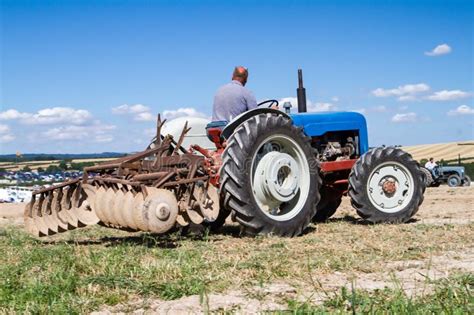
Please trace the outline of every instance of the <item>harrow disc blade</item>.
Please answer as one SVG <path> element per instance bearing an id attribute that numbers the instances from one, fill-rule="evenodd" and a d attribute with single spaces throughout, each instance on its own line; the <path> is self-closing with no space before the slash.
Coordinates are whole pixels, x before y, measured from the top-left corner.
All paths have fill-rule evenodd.
<path id="1" fill-rule="evenodd" d="M 104 209 L 106 201 L 106 195 L 107 189 L 102 186 L 100 186 L 96 191 L 95 197 L 94 199 L 94 203 L 93 207 L 95 211 L 98 218 L 104 223 L 105 223 L 105 218 L 103 209 Z"/>
<path id="2" fill-rule="evenodd" d="M 148 226 L 147 221 L 144 217 L 142 212 L 145 201 L 143 193 L 138 193 L 136 197 L 134 202 L 133 213 L 133 218 L 136 226 L 139 230 L 144 231 L 148 231 Z"/>
<path id="3" fill-rule="evenodd" d="M 175 195 L 170 191 L 163 189 L 149 189 L 149 193 L 142 209 L 142 215 L 147 222 L 149 231 L 155 233 L 163 233 L 171 229 L 175 225 L 178 212 L 178 204 Z"/>
<path id="4" fill-rule="evenodd" d="M 123 213 L 124 217 L 124 221 L 127 223 L 127 227 L 128 227 L 132 229 L 137 230 L 139 229 L 137 224 L 135 221 L 135 214 L 134 216 L 135 208 L 140 208 L 143 202 L 143 196 L 141 192 L 135 194 L 134 196 L 130 190 L 127 194 L 131 200 L 130 207 Z"/>
<path id="5" fill-rule="evenodd" d="M 216 187 L 212 185 L 208 185 L 207 190 L 203 186 L 196 188 L 194 192 L 194 196 L 198 203 L 200 211 L 203 215 L 207 222 L 212 222 L 216 220 L 218 216 L 220 208 L 219 201 L 219 194 Z"/>
<path id="6" fill-rule="evenodd" d="M 67 222 L 70 227 L 70 229 L 79 227 L 79 222 L 77 217 L 70 210 L 72 206 L 71 202 L 72 198 L 75 188 L 71 186 L 72 187 L 67 187 L 63 193 L 61 201 L 61 210 L 58 214 L 58 216 L 63 222 Z"/>
<path id="7" fill-rule="evenodd" d="M 119 224 L 124 227 L 131 229 L 136 229 L 135 225 L 134 225 L 132 212 L 134 200 L 134 196 L 132 192 L 131 191 L 127 191 L 127 192 L 123 194 L 123 201 L 120 208 L 117 212 L 118 214 Z"/>
<path id="8" fill-rule="evenodd" d="M 39 201 L 36 197 L 37 196 L 33 196 L 32 200 L 26 205 L 24 212 L 24 216 L 25 228 L 27 232 L 35 236 L 39 236 L 39 231 L 37 227 L 33 218 L 33 207 L 34 209 L 36 203 Z"/>
<path id="9" fill-rule="evenodd" d="M 76 189 L 73 195 L 72 203 L 73 207 L 69 211 L 76 217 L 77 217 L 79 222 L 83 225 L 91 225 L 99 223 L 99 219 L 95 213 L 95 212 L 90 206 L 88 196 L 84 190 L 80 185 Z M 90 200 L 93 202 L 93 195 Z"/>
<path id="10" fill-rule="evenodd" d="M 53 192 L 53 196 L 51 204 L 51 216 L 50 220 L 51 224 L 55 223 L 57 226 L 57 231 L 59 232 L 63 232 L 68 230 L 68 227 L 67 222 L 62 221 L 58 216 L 58 214 L 61 210 L 60 204 L 62 195 L 61 190 L 58 191 L 54 190 Z"/>
<path id="11" fill-rule="evenodd" d="M 118 224 L 114 220 L 113 216 L 113 212 L 115 207 L 116 197 L 116 193 L 113 188 L 108 188 L 105 194 L 103 204 L 102 212 L 103 218 L 101 218 L 101 222 L 102 221 L 107 225 L 111 226 L 112 227 L 116 227 Z"/>
<path id="12" fill-rule="evenodd" d="M 114 200 L 114 204 L 113 208 L 109 209 L 109 211 L 111 219 L 111 223 L 118 227 L 124 228 L 126 227 L 123 221 L 122 217 L 122 213 L 127 210 L 124 207 L 124 203 L 125 193 L 122 189 L 124 189 L 123 187 L 115 192 Z"/>
<path id="13" fill-rule="evenodd" d="M 52 200 L 52 193 L 48 192 L 44 194 L 45 196 L 41 206 L 42 207 L 37 209 L 40 211 L 34 219 L 35 223 L 37 226 L 41 236 L 46 236 L 51 235 L 57 233 L 57 225 L 51 225 L 48 219 L 49 215 L 50 208 Z"/>

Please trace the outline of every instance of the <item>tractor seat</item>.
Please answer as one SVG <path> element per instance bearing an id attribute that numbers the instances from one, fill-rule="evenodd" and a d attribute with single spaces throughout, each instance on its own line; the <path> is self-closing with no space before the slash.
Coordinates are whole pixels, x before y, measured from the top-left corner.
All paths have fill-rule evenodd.
<path id="1" fill-rule="evenodd" d="M 222 131 L 228 123 L 228 121 L 223 120 L 225 121 L 213 121 L 206 125 L 206 133 L 209 140 L 216 144 L 216 147 L 220 147 L 222 143 L 222 136 L 221 138 Z"/>

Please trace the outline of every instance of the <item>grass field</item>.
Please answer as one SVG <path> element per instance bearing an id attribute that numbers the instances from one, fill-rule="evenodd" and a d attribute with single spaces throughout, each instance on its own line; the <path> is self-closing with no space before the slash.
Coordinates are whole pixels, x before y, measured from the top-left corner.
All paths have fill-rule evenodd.
<path id="1" fill-rule="evenodd" d="M 306 288 L 317 285 L 309 281 L 330 272 L 384 272 L 385 261 L 422 259 L 443 251 L 461 249 L 474 240 L 473 225 L 444 227 L 420 225 L 406 226 L 376 226 L 352 225 L 346 221 L 319 226 L 318 231 L 296 239 L 285 239 L 268 237 L 253 239 L 236 237 L 233 230 L 227 235 L 204 236 L 197 238 L 177 236 L 159 237 L 146 234 L 130 235 L 126 233 L 97 228 L 74 232 L 45 242 L 34 240 L 16 228 L 3 229 L 0 241 L 0 305 L 4 312 L 18 312 L 39 313 L 88 312 L 102 305 L 111 305 L 142 297 L 157 297 L 166 301 L 194 294 L 202 295 L 208 292 L 220 292 L 229 288 L 243 288 L 262 285 L 283 280 Z M 347 307 L 345 300 L 357 299 L 357 304 L 364 304 L 363 308 L 409 310 L 440 294 L 430 306 L 423 308 L 441 311 L 445 308 L 467 311 L 467 306 L 472 307 L 473 275 L 461 273 L 447 280 L 439 282 L 429 279 L 434 285 L 429 293 L 412 299 L 395 287 L 371 292 L 355 287 L 356 294 L 342 291 L 327 294 L 331 297 L 323 304 L 330 309 L 341 310 Z M 308 302 L 290 300 L 284 301 L 292 309 L 316 309 L 320 308 Z"/>

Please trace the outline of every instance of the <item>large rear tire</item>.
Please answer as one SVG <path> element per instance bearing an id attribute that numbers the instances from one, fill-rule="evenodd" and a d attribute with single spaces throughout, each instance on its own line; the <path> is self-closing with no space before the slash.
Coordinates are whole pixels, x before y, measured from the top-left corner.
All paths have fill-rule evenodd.
<path id="1" fill-rule="evenodd" d="M 290 119 L 273 113 L 255 115 L 241 124 L 228 139 L 226 148 L 222 156 L 223 163 L 220 175 L 221 195 L 224 207 L 232 211 L 234 217 L 241 224 L 244 233 L 251 235 L 262 234 L 272 234 L 291 237 L 301 234 L 309 224 L 316 211 L 316 206 L 320 199 L 319 189 L 321 181 L 316 160 L 309 143 L 310 139 L 305 136 L 301 129 L 293 125 Z"/>
<path id="2" fill-rule="evenodd" d="M 353 206 L 361 217 L 370 222 L 375 223 L 399 223 L 408 221 L 417 211 L 423 200 L 423 195 L 425 188 L 419 165 L 409 154 L 399 149 L 391 147 L 373 149 L 366 153 L 356 162 L 351 171 L 349 178 L 349 194 Z"/>

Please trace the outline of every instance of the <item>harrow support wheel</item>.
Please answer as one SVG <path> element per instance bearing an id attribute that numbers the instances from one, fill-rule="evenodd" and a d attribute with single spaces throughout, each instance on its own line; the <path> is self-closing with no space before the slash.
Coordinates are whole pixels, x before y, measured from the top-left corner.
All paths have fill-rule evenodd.
<path id="1" fill-rule="evenodd" d="M 221 182 L 221 197 L 226 208 L 234 213 L 235 218 L 242 226 L 244 233 L 252 235 L 259 234 L 272 234 L 291 237 L 302 233 L 316 213 L 316 206 L 320 199 L 319 189 L 321 184 L 317 163 L 309 143 L 310 139 L 304 135 L 301 129 L 293 125 L 290 119 L 273 113 L 255 115 L 241 124 L 228 139 L 226 148 L 222 156 L 223 163 L 220 174 Z"/>
<path id="2" fill-rule="evenodd" d="M 419 207 L 423 201 L 423 194 L 426 187 L 418 164 L 409 154 L 399 149 L 391 147 L 373 149 L 366 153 L 354 164 L 349 177 L 349 195 L 353 206 L 361 217 L 370 222 L 375 223 L 399 223 L 406 222 L 417 212 Z"/>

